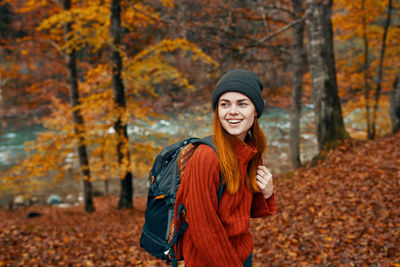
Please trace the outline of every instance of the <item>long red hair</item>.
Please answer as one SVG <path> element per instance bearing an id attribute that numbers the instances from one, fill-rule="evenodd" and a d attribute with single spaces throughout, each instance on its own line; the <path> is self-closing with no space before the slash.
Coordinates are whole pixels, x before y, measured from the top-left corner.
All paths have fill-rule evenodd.
<path id="1" fill-rule="evenodd" d="M 221 173 L 223 178 L 224 183 L 229 193 L 233 194 L 239 189 L 241 176 L 240 170 L 237 157 L 233 147 L 232 138 L 236 138 L 228 133 L 222 126 L 218 114 L 218 106 L 214 113 L 214 120 L 213 139 L 218 152 Z M 257 150 L 256 154 L 250 162 L 247 171 L 245 182 L 248 188 L 253 192 L 259 192 L 260 190 L 256 182 L 256 173 L 258 165 L 262 162 L 262 157 L 267 148 L 267 143 L 265 135 L 259 125 L 257 117 L 255 117 L 254 122 L 250 130 L 250 134 L 245 138 L 251 138 L 254 145 Z"/>

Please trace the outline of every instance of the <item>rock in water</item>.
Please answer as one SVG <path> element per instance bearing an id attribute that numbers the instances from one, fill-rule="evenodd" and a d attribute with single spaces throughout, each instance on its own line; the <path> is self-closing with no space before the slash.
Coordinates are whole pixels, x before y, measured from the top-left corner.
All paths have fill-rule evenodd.
<path id="1" fill-rule="evenodd" d="M 58 195 L 54 194 L 53 194 L 49 196 L 46 202 L 49 205 L 53 205 L 61 203 L 61 199 Z"/>

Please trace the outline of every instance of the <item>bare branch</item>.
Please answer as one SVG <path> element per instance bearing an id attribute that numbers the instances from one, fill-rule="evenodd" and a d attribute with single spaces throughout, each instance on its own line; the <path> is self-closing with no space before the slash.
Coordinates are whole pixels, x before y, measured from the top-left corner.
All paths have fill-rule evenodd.
<path id="1" fill-rule="evenodd" d="M 58 44 L 52 40 L 45 40 L 46 43 L 48 43 L 56 49 L 59 54 L 63 57 L 65 57 L 66 54 L 64 52 Z"/>
<path id="2" fill-rule="evenodd" d="M 295 20 L 292 22 L 283 27 L 278 30 L 277 30 L 266 36 L 256 41 L 259 43 L 262 43 L 267 42 L 276 36 L 288 30 L 296 25 L 296 24 L 304 22 L 306 15 L 305 15 L 299 19 Z"/>

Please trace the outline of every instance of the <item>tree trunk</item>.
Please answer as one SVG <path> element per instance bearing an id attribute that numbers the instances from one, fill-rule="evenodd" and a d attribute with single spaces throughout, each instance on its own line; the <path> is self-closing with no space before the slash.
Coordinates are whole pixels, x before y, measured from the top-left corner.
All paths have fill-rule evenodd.
<path id="1" fill-rule="evenodd" d="M 380 56 L 378 74 L 377 86 L 376 90 L 374 108 L 373 112 L 372 125 L 372 139 L 375 138 L 376 134 L 376 122 L 377 110 L 379 105 L 379 101 L 381 90 L 381 84 L 383 72 L 383 66 L 384 56 L 386 48 L 386 42 L 388 29 L 390 25 L 391 21 L 392 1 L 393 0 L 389 0 L 388 3 L 387 13 L 387 17 L 384 28 L 384 32 L 382 38 L 382 46 Z"/>
<path id="2" fill-rule="evenodd" d="M 309 39 L 308 50 L 308 60 L 310 68 L 311 78 L 311 84 L 313 93 L 314 109 L 316 117 L 318 146 L 320 153 L 324 150 L 328 150 L 336 146 L 338 140 L 344 139 L 348 136 L 345 130 L 342 115 L 340 100 L 338 94 L 333 45 L 333 36 L 331 20 L 331 12 L 332 0 L 328 1 L 306 0 L 306 14 L 307 12 L 306 24 L 308 28 Z"/>
<path id="3" fill-rule="evenodd" d="M 399 71 L 395 80 L 391 94 L 390 99 L 390 114 L 392 125 L 392 133 L 397 133 L 400 129 L 400 71 Z"/>
<path id="4" fill-rule="evenodd" d="M 117 150 L 118 162 L 122 171 L 120 196 L 118 208 L 132 208 L 133 206 L 132 200 L 133 190 L 132 175 L 128 166 L 130 162 L 129 145 L 126 122 L 122 121 L 121 115 L 122 115 L 126 108 L 124 87 L 121 75 L 122 69 L 122 59 L 119 50 L 121 47 L 121 11 L 120 0 L 112 0 L 111 3 L 110 33 L 113 41 L 112 46 L 111 65 L 112 63 L 112 85 L 114 96 L 114 101 L 118 109 L 119 115 L 114 124 L 114 126 L 118 140 L 117 145 Z"/>
<path id="5" fill-rule="evenodd" d="M 102 142 L 101 146 L 103 149 L 101 149 L 100 155 L 100 159 L 102 163 L 102 172 L 104 173 L 104 177 L 105 195 L 108 196 L 109 194 L 109 185 L 107 167 L 105 161 L 105 153 L 104 148 L 105 146 L 105 142 Z"/>
<path id="6" fill-rule="evenodd" d="M 369 42 L 367 36 L 367 29 L 366 14 L 364 14 L 362 21 L 363 31 L 363 35 L 364 59 L 363 66 L 364 92 L 365 102 L 366 114 L 365 114 L 367 130 L 367 135 L 368 139 L 372 139 L 372 129 L 371 118 L 370 95 L 370 85 L 369 81 L 370 77 L 369 72 Z M 362 9 L 364 13 L 365 11 L 365 1 L 367 0 L 363 0 L 362 3 Z"/>
<path id="7" fill-rule="evenodd" d="M 294 41 L 292 49 L 292 66 L 293 70 L 292 91 L 292 101 L 293 101 L 291 109 L 290 118 L 291 122 L 290 127 L 290 151 L 292 166 L 298 169 L 301 165 L 300 152 L 300 123 L 302 104 L 301 100 L 302 98 L 302 80 L 304 61 L 304 47 L 303 38 L 304 26 L 304 22 L 299 22 L 301 23 L 296 24 L 293 29 Z M 300 19 L 303 15 L 304 11 L 302 7 L 303 0 L 292 0 L 293 11 L 294 15 L 293 19 L 296 20 Z"/>
<path id="8" fill-rule="evenodd" d="M 176 33 L 178 34 L 180 38 L 187 39 L 187 29 L 185 25 L 186 23 L 186 16 L 187 2 L 186 4 L 185 0 L 180 0 L 179 2 L 178 11 L 179 9 L 178 14 L 177 22 L 179 26 L 179 31 Z"/>
<path id="9" fill-rule="evenodd" d="M 73 114 L 74 131 L 78 139 L 78 152 L 80 163 L 81 175 L 83 180 L 84 194 L 84 208 L 86 212 L 94 212 L 95 210 L 93 202 L 92 189 L 91 176 L 89 166 L 89 160 L 85 143 L 84 136 L 85 136 L 84 121 L 80 111 L 80 104 L 76 63 L 76 52 L 74 48 L 68 47 L 68 44 L 66 47 L 66 59 L 68 71 L 69 96 Z M 68 43 L 70 32 L 71 34 L 72 23 L 67 23 L 64 28 L 66 41 Z M 63 9 L 68 11 L 71 7 L 71 0 L 63 0 Z"/>

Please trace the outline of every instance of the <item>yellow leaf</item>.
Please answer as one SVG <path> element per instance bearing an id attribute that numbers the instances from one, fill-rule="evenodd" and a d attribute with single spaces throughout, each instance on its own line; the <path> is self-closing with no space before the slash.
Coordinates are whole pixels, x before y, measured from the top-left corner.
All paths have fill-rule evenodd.
<path id="1" fill-rule="evenodd" d="M 354 239 L 358 236 L 352 234 L 348 234 L 347 237 L 349 239 Z"/>

